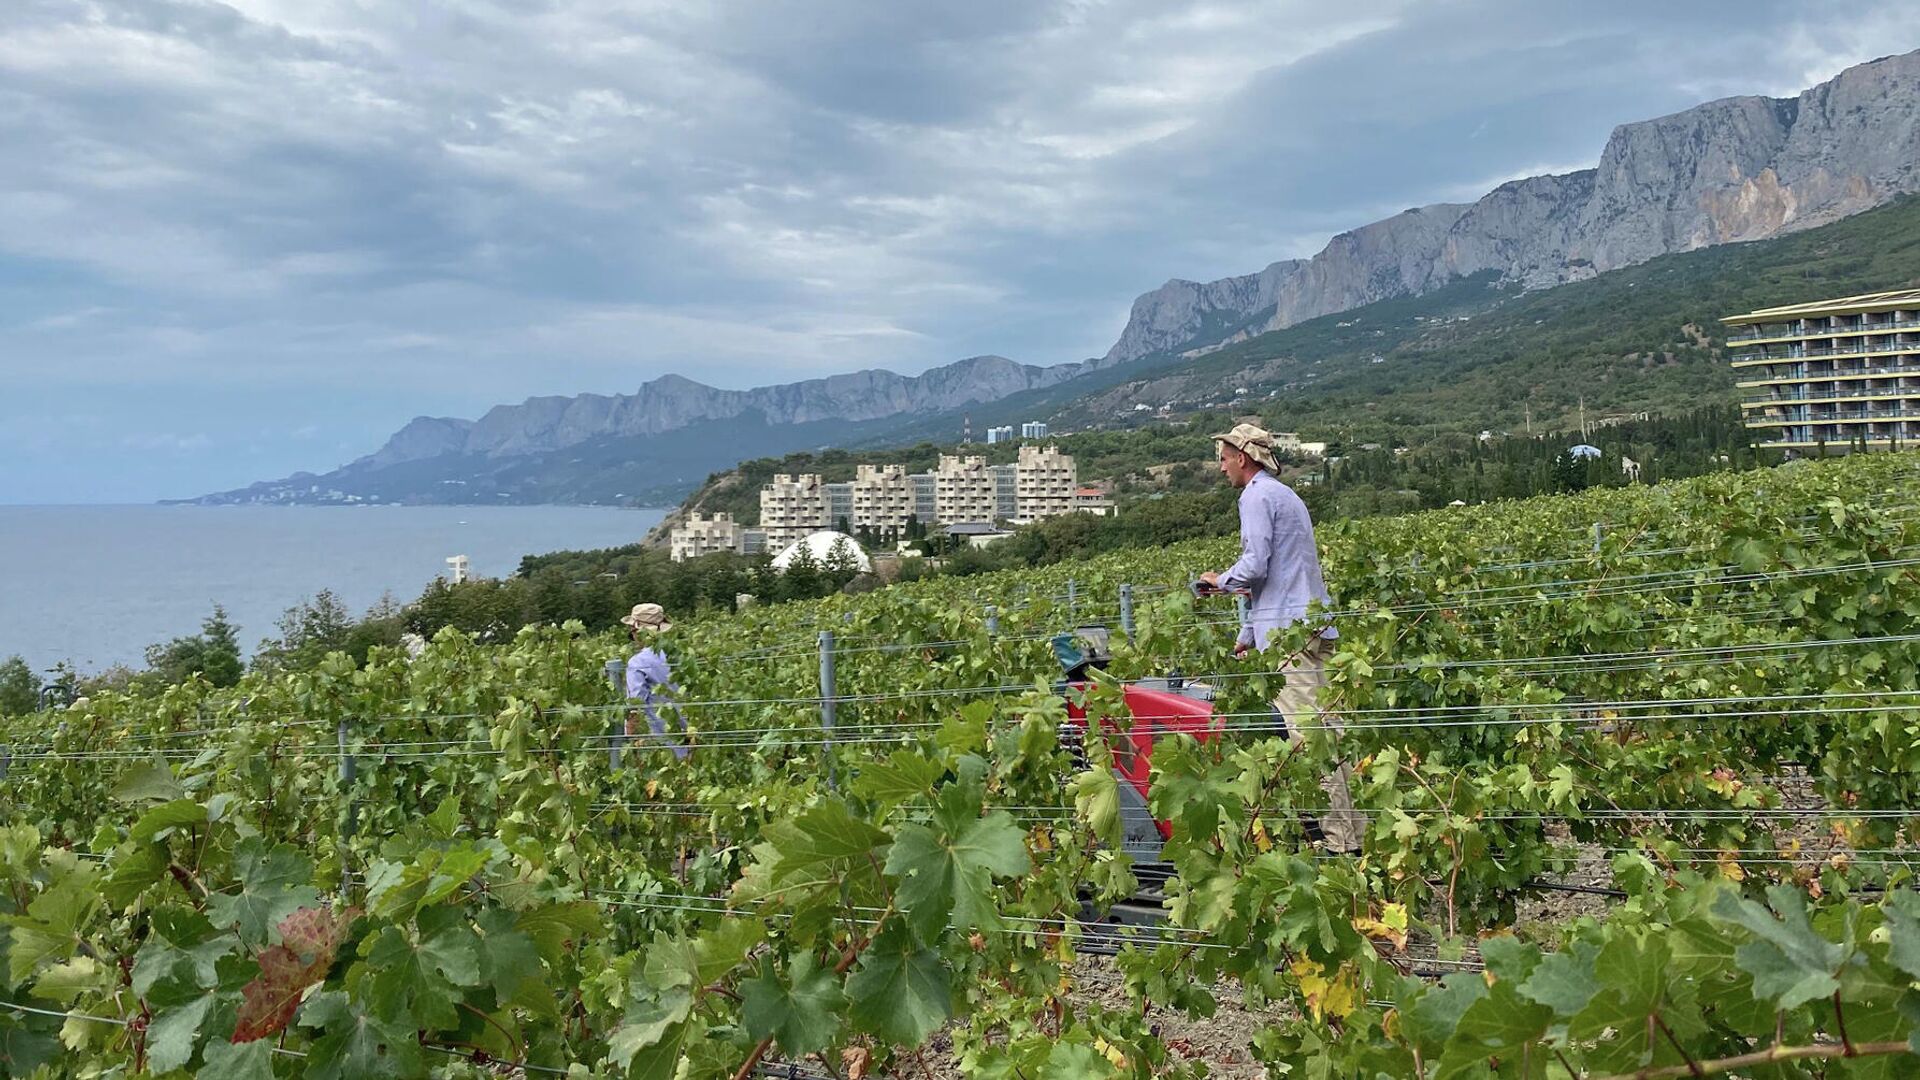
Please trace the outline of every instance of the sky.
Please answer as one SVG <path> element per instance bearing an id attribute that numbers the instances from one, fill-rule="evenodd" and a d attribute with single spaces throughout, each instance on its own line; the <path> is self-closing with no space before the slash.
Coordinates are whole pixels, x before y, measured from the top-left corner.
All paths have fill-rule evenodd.
<path id="1" fill-rule="evenodd" d="M 967 4 L 828 0 L 7 0 L 0 4 L 0 503 L 125 502 L 189 496 L 353 460 L 416 414 L 467 416 L 533 395 L 628 392 L 669 371 L 735 389 L 877 366 L 908 373 L 986 352 L 1044 365 L 1104 354 L 1137 295 L 1173 277 L 1208 280 L 1315 253 L 1333 234 L 1426 202 L 1471 200 L 1506 179 L 1592 166 L 1613 126 L 1736 94 L 1790 95 L 1855 63 L 1920 47 L 1920 5 L 1907 0 L 1393 2 L 1389 0 L 971 0 Z"/>

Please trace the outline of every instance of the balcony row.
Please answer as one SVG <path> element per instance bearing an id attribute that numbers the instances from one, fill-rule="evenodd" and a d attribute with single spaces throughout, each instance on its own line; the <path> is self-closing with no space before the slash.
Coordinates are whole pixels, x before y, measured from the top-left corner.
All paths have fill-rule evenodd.
<path id="1" fill-rule="evenodd" d="M 1842 399 L 1863 399 L 1881 397 L 1898 397 L 1920 400 L 1920 385 L 1877 388 L 1856 387 L 1830 390 L 1813 390 L 1803 386 L 1781 387 L 1775 393 L 1751 395 L 1742 400 L 1742 404 L 1747 406 L 1780 403 Z"/>
<path id="2" fill-rule="evenodd" d="M 1745 420 L 1746 427 L 1773 426 L 1796 424 L 1820 424 L 1841 422 L 1872 421 L 1894 419 L 1920 418 L 1920 406 L 1910 408 L 1902 406 L 1834 411 L 1826 413 L 1806 413 L 1807 406 L 1801 406 L 1796 409 L 1789 409 L 1787 415 L 1771 416 L 1748 416 Z"/>
<path id="3" fill-rule="evenodd" d="M 1920 353 L 1920 340 L 1855 345 L 1807 348 L 1793 345 L 1780 353 L 1763 352 L 1734 355 L 1730 361 L 1735 365 L 1832 356 L 1895 352 Z"/>
<path id="4" fill-rule="evenodd" d="M 1851 326 L 1819 327 L 1788 326 L 1783 328 L 1751 330 L 1745 333 L 1729 334 L 1726 340 L 1728 344 L 1771 338 L 1802 336 L 1846 336 L 1852 334 L 1885 332 L 1889 330 L 1920 327 L 1920 317 L 1908 318 L 1897 318 Z"/>

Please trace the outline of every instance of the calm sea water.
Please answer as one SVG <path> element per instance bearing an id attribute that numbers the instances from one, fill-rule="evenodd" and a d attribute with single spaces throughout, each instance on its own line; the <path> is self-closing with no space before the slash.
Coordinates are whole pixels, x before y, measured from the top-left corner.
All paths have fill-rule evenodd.
<path id="1" fill-rule="evenodd" d="M 565 549 L 599 548 L 638 542 L 665 511 L 575 507 L 366 507 L 0 506 L 0 659 L 18 652 L 39 670 L 66 659 L 91 672 L 115 663 L 138 664 L 147 645 L 195 632 L 215 602 L 225 606 L 249 655 L 288 607 L 328 587 L 357 615 L 389 592 L 403 601 L 415 598 L 433 577 L 446 574 L 446 557 L 466 553 L 476 576 L 508 576 L 523 555 Z"/>

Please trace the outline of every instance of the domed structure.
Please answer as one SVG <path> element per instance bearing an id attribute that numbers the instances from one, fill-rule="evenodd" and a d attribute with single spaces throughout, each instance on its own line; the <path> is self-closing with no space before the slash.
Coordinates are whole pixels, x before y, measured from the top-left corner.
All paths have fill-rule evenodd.
<path id="1" fill-rule="evenodd" d="M 824 567 L 833 557 L 835 551 L 842 545 L 853 565 L 859 572 L 870 572 L 872 568 L 869 558 L 858 542 L 845 533 L 829 530 L 822 530 L 810 534 L 791 544 L 774 557 L 771 564 L 774 569 L 784 571 L 803 549 L 807 551 L 815 564 Z"/>

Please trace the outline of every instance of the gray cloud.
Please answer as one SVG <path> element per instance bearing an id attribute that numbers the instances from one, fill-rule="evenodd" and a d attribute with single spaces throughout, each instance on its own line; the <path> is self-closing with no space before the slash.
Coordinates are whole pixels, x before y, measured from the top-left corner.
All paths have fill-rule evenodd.
<path id="1" fill-rule="evenodd" d="M 1503 178 L 1591 164 L 1611 126 L 1729 93 L 1789 93 L 1862 59 L 1920 45 L 1920 11 L 1905 3 L 1495 3 L 998 0 L 960 6 L 784 0 L 716 5 L 425 0 L 17 0 L 0 11 L 0 383 L 0 499 L 155 498 L 336 464 L 416 412 L 467 413 L 526 394 L 625 390 L 669 370 L 736 387 L 876 364 L 910 371 L 981 351 L 1052 363 L 1105 351 L 1133 295 L 1171 276 L 1216 277 L 1316 250 L 1332 233 L 1421 202 L 1471 198 Z"/>

